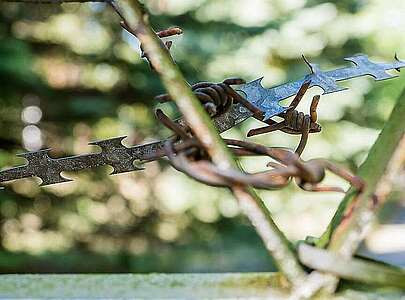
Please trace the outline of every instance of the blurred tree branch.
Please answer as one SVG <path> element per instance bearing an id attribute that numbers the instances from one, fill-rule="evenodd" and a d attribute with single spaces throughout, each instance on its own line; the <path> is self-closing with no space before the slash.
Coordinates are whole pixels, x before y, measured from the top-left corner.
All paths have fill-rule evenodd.
<path id="1" fill-rule="evenodd" d="M 120 1 L 120 7 L 117 7 L 117 3 L 111 3 L 122 17 L 126 24 L 141 42 L 153 67 L 160 76 L 169 94 L 173 98 L 191 129 L 206 149 L 215 163 L 222 168 L 238 168 L 236 162 L 212 123 L 210 118 L 194 95 L 178 68 L 174 63 L 169 54 L 154 31 L 149 27 L 148 17 L 143 11 L 138 1 L 134 0 Z M 239 202 L 244 213 L 248 216 L 274 258 L 279 268 L 294 287 L 300 285 L 305 278 L 305 273 L 299 263 L 288 241 L 283 234 L 277 227 L 263 202 L 250 187 L 240 186 L 234 186 L 231 190 Z"/>
<path id="2" fill-rule="evenodd" d="M 378 286 L 390 286 L 405 289 L 405 273 L 399 268 L 392 267 L 379 262 L 368 261 L 360 258 L 344 257 L 331 251 L 325 250 L 310 246 L 304 243 L 301 243 L 298 248 L 298 252 L 300 260 L 304 265 L 312 269 L 322 272 L 335 275 L 342 279 L 351 280 L 368 284 L 372 284 Z"/>
<path id="3" fill-rule="evenodd" d="M 329 255 L 337 255 L 344 259 L 350 259 L 353 255 L 376 219 L 377 213 L 391 191 L 395 177 L 403 167 L 405 162 L 405 124 L 402 119 L 405 114 L 405 88 L 397 101 L 397 102 L 387 122 L 378 138 L 371 149 L 367 158 L 360 168 L 358 174 L 365 181 L 366 185 L 365 189 L 361 194 L 357 195 L 353 189 L 350 189 L 341 203 L 327 229 L 316 244 L 317 247 L 326 248 L 333 253 Z M 316 281 L 318 281 L 317 288 L 312 290 L 312 294 L 315 294 L 319 289 L 323 288 L 323 292 L 333 292 L 337 286 L 339 278 L 329 273 L 318 273 L 318 271 L 314 271 L 308 278 L 317 276 Z M 391 276 L 383 276 L 380 280 L 388 285 L 392 279 Z M 310 286 L 314 285 L 314 281 L 308 280 L 303 289 Z"/>
<path id="4" fill-rule="evenodd" d="M 354 198 L 353 189 L 348 192 L 339 207 L 327 230 L 322 236 L 317 245 L 319 247 L 325 247 L 329 245 L 329 249 L 338 252 L 343 255 L 348 256 L 352 255 L 355 251 L 370 225 L 375 220 L 375 213 L 381 206 L 384 202 L 392 187 L 393 179 L 403 165 L 405 160 L 405 125 L 403 117 L 405 114 L 405 88 L 397 101 L 397 102 L 387 122 L 375 143 L 369 152 L 368 157 L 359 169 L 358 175 L 366 181 L 366 189 L 358 198 Z"/>

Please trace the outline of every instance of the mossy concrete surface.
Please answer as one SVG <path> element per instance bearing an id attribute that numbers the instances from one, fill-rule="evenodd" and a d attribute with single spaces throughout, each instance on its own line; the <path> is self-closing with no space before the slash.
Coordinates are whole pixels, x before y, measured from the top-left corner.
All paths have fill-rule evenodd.
<path id="1" fill-rule="evenodd" d="M 252 299 L 283 300 L 289 299 L 289 291 L 286 280 L 278 273 L 222 273 L 220 274 L 149 274 L 145 275 L 137 274 L 60 274 L 0 275 L 0 299 Z M 351 284 L 334 296 L 325 298 L 319 297 L 315 299 L 354 300 L 405 300 L 405 292 L 397 289 L 387 288 L 366 287 Z"/>
<path id="2" fill-rule="evenodd" d="M 64 299 L 132 299 L 136 298 L 149 299 L 213 299 L 236 298 L 263 299 L 286 299 L 288 292 L 285 279 L 276 273 L 223 273 L 221 274 L 150 274 L 146 275 L 128 274 L 75 274 L 31 275 L 0 275 L 0 298 L 47 299 L 51 298 Z"/>

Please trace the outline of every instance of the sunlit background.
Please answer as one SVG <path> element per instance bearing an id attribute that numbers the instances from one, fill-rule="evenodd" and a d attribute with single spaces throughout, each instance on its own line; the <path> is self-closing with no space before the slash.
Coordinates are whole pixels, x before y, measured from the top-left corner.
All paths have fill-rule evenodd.
<path id="1" fill-rule="evenodd" d="M 241 215 L 237 204 L 228 190 L 208 187 L 193 181 L 162 162 L 147 163 L 145 171 L 107 177 L 111 167 L 65 175 L 76 181 L 40 189 L 35 179 L 15 182 L 0 192 L 0 272 L 170 272 L 259 271 L 274 270 L 274 265 L 247 219 Z M 52 147 L 52 157 L 92 152 L 98 149 L 88 145 L 89 141 L 124 135 L 128 136 L 124 143 L 130 145 L 167 137 L 170 133 L 155 120 L 154 111 L 158 104 L 152 98 L 164 90 L 157 77 L 139 56 L 139 43 L 120 28 L 118 19 L 106 5 L 98 3 L 47 5 L 0 3 L 0 168 L 23 164 L 14 154 Z M 300 58 L 302 54 L 326 70 L 346 65 L 343 58 L 360 52 L 368 54 L 373 61 L 392 61 L 396 51 L 405 60 L 405 2 L 401 0 L 347 0 L 331 2 L 319 0 L 150 0 L 145 2 L 156 30 L 178 25 L 184 29 L 184 35 L 175 39 L 172 54 L 190 84 L 203 80 L 218 82 L 227 77 L 242 77 L 249 80 L 264 76 L 263 84 L 268 87 L 302 77 L 310 71 Z M 399 79 L 376 83 L 370 78 L 359 78 L 341 84 L 350 90 L 320 98 L 319 117 L 323 132 L 312 136 L 303 155 L 305 159 L 324 157 L 355 170 L 364 159 L 388 116 L 405 83 L 403 74 Z M 294 241 L 322 234 L 343 195 L 333 193 L 307 193 L 291 184 L 281 191 L 259 191 L 280 228 Z M 380 223 L 362 246 L 363 254 L 405 266 L 405 177 L 402 173 L 382 214 Z M 295 147 L 299 139 L 279 132 L 250 139 L 267 145 Z M 260 125 L 256 120 L 250 120 L 223 135 L 229 137 L 244 138 L 248 129 Z M 265 169 L 266 159 L 252 158 L 242 161 L 248 171 Z M 307 113 L 311 97 L 322 90 L 314 88 L 309 91 L 298 108 Z M 329 174 L 324 183 L 348 188 L 347 183 Z M 176 115 L 174 106 L 160 106 L 171 115 Z"/>

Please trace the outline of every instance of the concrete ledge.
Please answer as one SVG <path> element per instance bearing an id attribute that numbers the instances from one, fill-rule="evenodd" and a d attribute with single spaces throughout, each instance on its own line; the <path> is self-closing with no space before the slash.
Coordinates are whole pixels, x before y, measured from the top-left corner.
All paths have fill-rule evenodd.
<path id="1" fill-rule="evenodd" d="M 284 300 L 288 299 L 289 291 L 285 280 L 277 273 L 222 273 L 220 274 L 150 274 L 146 275 L 136 274 L 87 274 L 23 275 L 0 275 L 0 299 L 236 299 L 267 299 Z M 350 289 L 345 289 L 334 297 L 326 299 L 345 300 L 378 300 L 392 300 L 405 299 L 405 291 L 395 289 L 364 287 L 357 289 L 353 284 Z"/>
<path id="2" fill-rule="evenodd" d="M 227 298 L 285 299 L 288 292 L 284 279 L 278 273 L 224 273 L 222 274 L 150 274 L 146 275 L 126 274 L 81 274 L 35 275 L 0 275 L 0 298 L 26 298 L 90 299 L 126 299 L 130 298 L 157 299 L 195 299 L 208 298 L 212 299 Z"/>

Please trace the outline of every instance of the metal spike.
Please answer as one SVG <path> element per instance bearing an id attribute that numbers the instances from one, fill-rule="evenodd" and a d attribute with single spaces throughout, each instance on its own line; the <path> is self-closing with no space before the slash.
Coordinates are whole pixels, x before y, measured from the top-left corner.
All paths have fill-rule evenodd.
<path id="1" fill-rule="evenodd" d="M 140 147 L 136 147 L 128 148 L 120 143 L 126 137 L 120 137 L 91 143 L 91 145 L 96 145 L 101 148 L 101 152 L 58 158 L 51 158 L 49 155 L 50 149 L 42 150 L 35 152 L 24 153 L 17 155 L 26 159 L 28 164 L 0 171 L 0 182 L 4 182 L 29 177 L 39 177 L 42 181 L 41 186 L 71 181 L 71 180 L 60 175 L 63 171 L 69 172 L 107 165 L 111 165 L 114 169 L 113 174 L 139 170 L 140 169 L 133 165 L 133 160 L 141 157 L 143 153 L 147 153 L 150 148 L 157 148 L 156 144 L 147 144 Z"/>
<path id="2" fill-rule="evenodd" d="M 311 80 L 311 86 L 318 86 L 322 88 L 326 94 L 342 91 L 347 89 L 338 85 L 337 82 L 367 75 L 373 76 L 377 80 L 383 80 L 397 77 L 386 72 L 394 69 L 398 71 L 405 66 L 405 62 L 399 60 L 396 55 L 394 63 L 375 63 L 370 61 L 366 55 L 361 54 L 350 57 L 344 59 L 350 61 L 355 66 L 345 67 L 329 71 L 323 71 L 318 68 L 316 64 L 311 64 L 303 54 L 302 57 L 305 63 L 310 67 L 311 73 L 307 75 L 302 79 L 274 87 L 270 88 L 265 88 L 260 84 L 262 77 L 239 87 L 239 90 L 244 93 L 248 101 L 264 112 L 266 120 L 278 114 L 286 108 L 279 105 L 279 102 L 296 94 L 305 80 Z"/>
<path id="3" fill-rule="evenodd" d="M 395 75 L 391 75 L 385 71 L 387 70 L 383 64 L 374 63 L 370 61 L 367 55 L 356 55 L 358 56 L 354 56 L 350 57 L 344 59 L 350 61 L 355 64 L 358 69 L 362 72 L 360 76 L 369 75 L 373 77 L 376 81 L 388 79 L 396 77 Z"/>
<path id="4" fill-rule="evenodd" d="M 72 172 L 107 165 L 113 166 L 112 175 L 134 171 L 143 170 L 144 168 L 134 165 L 135 160 L 141 161 L 147 160 L 156 153 L 162 150 L 165 141 L 159 141 L 146 144 L 129 147 L 124 146 L 122 142 L 127 136 L 123 136 L 89 143 L 91 145 L 97 146 L 101 148 L 100 152 L 79 155 L 59 158 L 51 158 L 49 155 L 50 149 L 45 149 L 38 151 L 19 154 L 17 155 L 26 159 L 27 164 L 3 170 L 0 171 L 0 182 L 6 182 L 24 178 L 39 177 L 42 181 L 41 186 L 71 181 L 72 180 L 61 176 L 61 172 Z M 253 114 L 238 102 L 226 113 L 214 119 L 214 123 L 220 132 L 222 132 L 234 126 L 252 116 Z"/>
<path id="5" fill-rule="evenodd" d="M 316 72 L 315 71 L 313 67 L 313 63 L 312 65 L 307 59 L 303 53 L 302 56 L 302 57 L 305 63 L 306 63 L 310 70 L 312 74 Z"/>
<path id="6" fill-rule="evenodd" d="M 402 62 L 398 57 L 397 53 L 396 51 L 394 57 L 395 61 L 400 62 Z M 400 72 L 400 68 L 395 68 L 396 71 Z"/>

